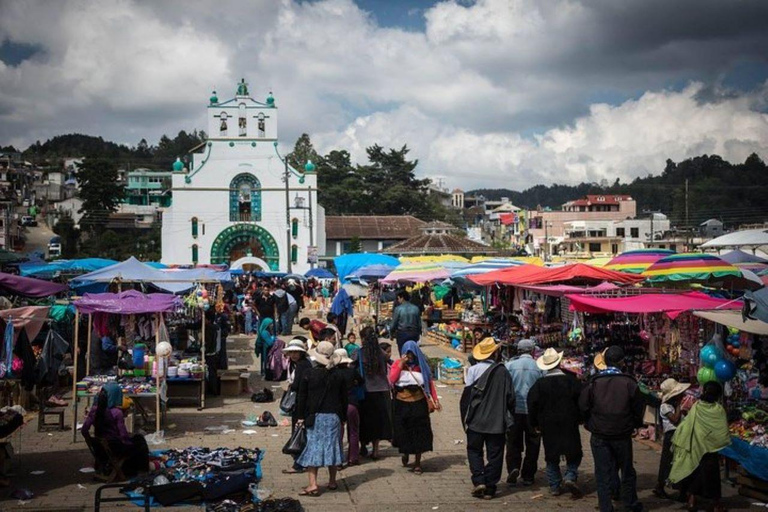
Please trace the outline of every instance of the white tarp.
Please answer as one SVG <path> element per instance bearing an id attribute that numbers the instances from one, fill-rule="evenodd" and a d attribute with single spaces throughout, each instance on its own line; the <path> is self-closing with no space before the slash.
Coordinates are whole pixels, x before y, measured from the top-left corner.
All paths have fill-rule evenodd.
<path id="1" fill-rule="evenodd" d="M 700 317 L 726 326 L 731 327 L 747 332 L 760 335 L 768 335 L 768 324 L 759 320 L 743 319 L 741 310 L 731 310 L 729 311 L 694 311 L 693 314 Z"/>
<path id="2" fill-rule="evenodd" d="M 768 245 L 768 229 L 752 229 L 739 231 L 720 236 L 701 245 L 702 248 L 739 247 L 759 247 L 764 245 Z"/>

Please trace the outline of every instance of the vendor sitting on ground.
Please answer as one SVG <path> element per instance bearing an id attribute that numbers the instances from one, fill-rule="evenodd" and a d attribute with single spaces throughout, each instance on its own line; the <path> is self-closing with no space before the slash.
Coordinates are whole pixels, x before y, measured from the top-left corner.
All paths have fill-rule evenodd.
<path id="1" fill-rule="evenodd" d="M 113 456 L 120 458 L 127 456 L 121 467 L 122 473 L 127 477 L 131 477 L 140 472 L 145 472 L 149 470 L 149 451 L 145 439 L 140 435 L 130 435 L 127 431 L 122 410 L 123 396 L 120 386 L 114 382 L 109 382 L 103 386 L 97 397 L 95 402 L 84 422 L 81 431 L 84 438 L 95 459 L 94 468 L 102 475 L 109 475 L 114 468 L 109 468 L 109 458 L 100 440 L 106 440 Z M 91 437 L 90 430 L 94 427 L 95 435 Z"/>

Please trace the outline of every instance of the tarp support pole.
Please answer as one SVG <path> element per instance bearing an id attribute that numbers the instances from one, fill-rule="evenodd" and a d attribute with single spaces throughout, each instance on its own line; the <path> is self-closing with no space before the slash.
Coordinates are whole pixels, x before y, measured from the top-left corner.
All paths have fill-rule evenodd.
<path id="1" fill-rule="evenodd" d="M 161 408 L 160 404 L 161 396 L 160 380 L 161 366 L 158 355 L 155 359 L 156 371 L 156 432 L 160 432 L 161 422 L 161 416 L 160 412 Z M 157 313 L 156 316 L 155 351 L 157 352 L 157 347 L 160 342 L 160 328 L 162 316 L 162 313 Z"/>
<path id="2" fill-rule="evenodd" d="M 202 329 L 201 338 L 201 362 L 203 370 L 203 377 L 201 381 L 201 387 L 200 394 L 201 392 L 200 406 L 199 410 L 203 410 L 205 406 L 205 390 L 207 369 L 206 366 L 206 350 L 205 337 L 206 325 L 205 327 L 206 319 L 206 315 L 204 309 L 202 312 L 201 331 Z M 219 376 L 214 376 L 214 382 L 217 377 Z M 223 343 L 226 343 L 226 340 L 223 340 Z"/>
<path id="3" fill-rule="evenodd" d="M 73 442 L 76 442 L 77 430 L 77 422 L 78 418 L 76 413 L 77 409 L 76 405 L 77 401 L 78 362 L 79 356 L 78 354 L 79 350 L 78 336 L 79 338 L 79 310 L 76 309 L 74 324 L 73 356 L 74 364 L 72 391 L 73 419 Z"/>
<path id="4" fill-rule="evenodd" d="M 86 359 L 86 376 L 90 376 L 90 360 L 92 339 L 93 321 L 93 313 L 89 313 L 88 316 L 87 346 L 86 352 L 87 356 Z"/>

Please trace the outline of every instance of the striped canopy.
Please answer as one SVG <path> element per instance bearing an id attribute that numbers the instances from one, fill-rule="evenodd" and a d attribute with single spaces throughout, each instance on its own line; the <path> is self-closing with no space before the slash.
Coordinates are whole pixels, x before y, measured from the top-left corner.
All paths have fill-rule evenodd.
<path id="1" fill-rule="evenodd" d="M 451 274 L 451 279 L 462 278 L 471 275 L 485 274 L 486 273 L 506 268 L 523 265 L 525 263 L 518 260 L 507 258 L 496 258 L 494 259 L 488 259 L 471 265 L 456 271 Z"/>
<path id="2" fill-rule="evenodd" d="M 648 282 L 675 282 L 688 281 L 701 282 L 716 281 L 726 278 L 742 278 L 742 273 L 738 268 L 714 255 L 702 253 L 682 253 L 668 256 L 658 260 L 641 274 L 646 277 Z"/>
<path id="3" fill-rule="evenodd" d="M 400 282 L 407 283 L 419 283 L 428 282 L 436 280 L 443 280 L 449 277 L 451 272 L 442 265 L 433 263 L 412 263 L 410 264 L 401 264 L 380 281 L 381 283 L 388 284 Z"/>
<path id="4" fill-rule="evenodd" d="M 641 274 L 660 259 L 676 254 L 673 250 L 657 249 L 641 249 L 637 250 L 626 251 L 610 260 L 605 266 L 606 269 L 625 272 L 635 274 Z"/>

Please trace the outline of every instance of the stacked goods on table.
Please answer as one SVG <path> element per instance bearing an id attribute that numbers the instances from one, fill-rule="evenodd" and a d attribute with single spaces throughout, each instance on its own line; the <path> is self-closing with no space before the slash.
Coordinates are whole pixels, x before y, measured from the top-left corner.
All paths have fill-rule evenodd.
<path id="1" fill-rule="evenodd" d="M 156 384 L 154 380 L 150 378 L 133 377 L 131 378 L 118 378 L 115 376 L 98 375 L 94 376 L 86 376 L 83 380 L 76 383 L 77 395 L 82 396 L 89 394 L 97 394 L 103 385 L 111 381 L 116 381 L 120 386 L 124 394 L 150 394 L 156 392 Z"/>
<path id="2" fill-rule="evenodd" d="M 751 405 L 742 409 L 741 417 L 730 425 L 731 435 L 737 438 L 750 443 L 750 445 L 768 449 L 768 412 L 760 408 L 756 405 Z M 764 402 L 761 406 L 765 407 Z"/>
<path id="3" fill-rule="evenodd" d="M 257 501 L 257 485 L 262 476 L 261 465 L 263 453 L 260 449 L 236 448 L 214 448 L 191 447 L 181 450 L 171 450 L 157 451 L 150 454 L 151 460 L 159 469 L 153 473 L 133 481 L 121 490 L 142 505 L 147 495 L 152 499 L 151 503 L 166 506 L 182 503 L 204 502 L 210 505 L 227 499 L 241 503 Z"/>

